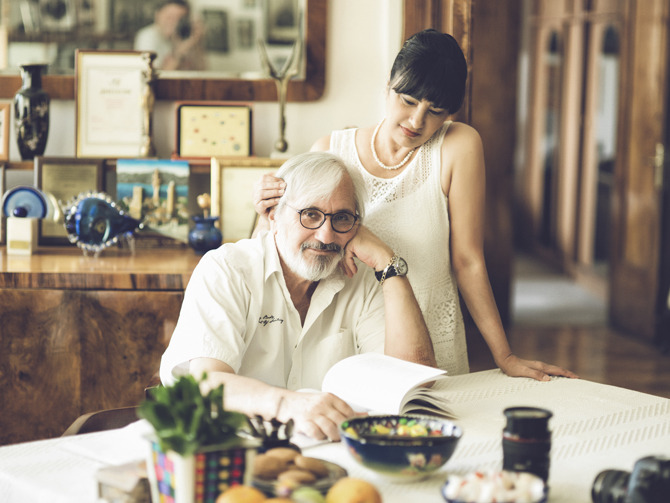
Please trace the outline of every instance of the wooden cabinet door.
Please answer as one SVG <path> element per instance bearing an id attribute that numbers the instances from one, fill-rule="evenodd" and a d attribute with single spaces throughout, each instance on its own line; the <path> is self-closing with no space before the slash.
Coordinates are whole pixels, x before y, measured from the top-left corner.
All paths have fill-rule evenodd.
<path id="1" fill-rule="evenodd" d="M 668 18 L 670 7 L 666 0 L 638 0 L 630 3 L 628 44 L 621 99 L 622 120 L 619 162 L 616 170 L 613 211 L 614 236 L 611 256 L 610 317 L 613 325 L 635 336 L 651 341 L 658 333 L 668 286 L 661 281 L 663 271 L 667 269 L 669 259 L 661 254 L 662 240 L 662 191 L 658 184 L 658 167 L 663 168 L 663 158 L 656 159 L 657 145 L 663 145 L 668 121 Z"/>
<path id="2" fill-rule="evenodd" d="M 99 410 L 139 404 L 144 397 L 144 389 L 158 369 L 161 356 L 174 330 L 183 298 L 183 291 L 138 291 L 110 290 L 106 291 L 27 289 L 0 289 L 0 374 L 1 382 L 0 445 L 60 436 L 79 415 Z"/>

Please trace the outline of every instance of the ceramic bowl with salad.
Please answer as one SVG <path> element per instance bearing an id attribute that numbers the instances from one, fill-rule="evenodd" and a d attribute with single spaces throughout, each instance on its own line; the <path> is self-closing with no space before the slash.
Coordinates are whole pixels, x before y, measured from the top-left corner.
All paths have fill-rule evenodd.
<path id="1" fill-rule="evenodd" d="M 354 459 L 367 468 L 381 475 L 392 478 L 396 481 L 413 481 L 425 478 L 442 468 L 452 455 L 462 435 L 462 429 L 449 420 L 432 417 L 415 415 L 372 415 L 345 420 L 340 426 L 340 434 L 347 449 Z"/>

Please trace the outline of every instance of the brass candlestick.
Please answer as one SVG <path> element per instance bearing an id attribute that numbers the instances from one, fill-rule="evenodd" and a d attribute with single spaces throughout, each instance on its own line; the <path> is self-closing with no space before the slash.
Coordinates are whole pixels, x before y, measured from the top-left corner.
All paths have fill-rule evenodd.
<path id="1" fill-rule="evenodd" d="M 153 112 L 155 101 L 155 97 L 154 84 L 157 78 L 157 74 L 153 64 L 157 54 L 153 52 L 143 52 L 142 57 L 145 63 L 145 67 L 142 72 L 144 87 L 142 98 L 143 121 L 142 140 L 142 145 L 140 151 L 140 157 L 153 157 L 157 154 L 153 140 Z"/>
<path id="2" fill-rule="evenodd" d="M 293 45 L 289 56 L 281 69 L 276 69 L 269 59 L 265 45 L 263 41 L 259 39 L 258 43 L 261 60 L 269 75 L 276 82 L 279 107 L 279 131 L 280 137 L 275 143 L 275 149 L 282 153 L 286 152 L 288 148 L 288 144 L 285 138 L 285 128 L 286 124 L 285 111 L 288 84 L 289 80 L 298 74 L 300 65 L 295 63 L 300 62 L 302 51 L 302 39 L 300 36 Z"/>

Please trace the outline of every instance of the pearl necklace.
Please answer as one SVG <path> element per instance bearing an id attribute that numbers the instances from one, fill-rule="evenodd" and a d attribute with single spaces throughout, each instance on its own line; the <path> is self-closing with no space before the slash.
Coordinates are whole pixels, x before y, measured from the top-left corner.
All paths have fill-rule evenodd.
<path id="1" fill-rule="evenodd" d="M 375 129 L 372 136 L 370 145 L 372 154 L 378 166 L 386 170 L 395 170 L 400 168 L 405 165 L 412 155 L 416 149 L 416 147 L 411 150 L 401 162 L 393 166 L 388 166 L 383 163 L 379 158 L 375 149 L 375 140 L 379 130 L 384 120 L 383 118 L 378 124 Z"/>

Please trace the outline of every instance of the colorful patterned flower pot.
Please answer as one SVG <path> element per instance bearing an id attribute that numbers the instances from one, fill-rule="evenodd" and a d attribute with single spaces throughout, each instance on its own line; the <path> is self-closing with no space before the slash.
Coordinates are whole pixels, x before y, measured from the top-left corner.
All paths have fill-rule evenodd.
<path id="1" fill-rule="evenodd" d="M 257 450 L 257 443 L 241 440 L 235 446 L 212 446 L 189 456 L 182 456 L 173 451 L 164 452 L 156 441 L 151 441 L 148 463 L 148 476 L 151 488 L 153 503 L 214 503 L 219 495 L 229 487 L 240 484 L 251 485 L 253 459 Z"/>

